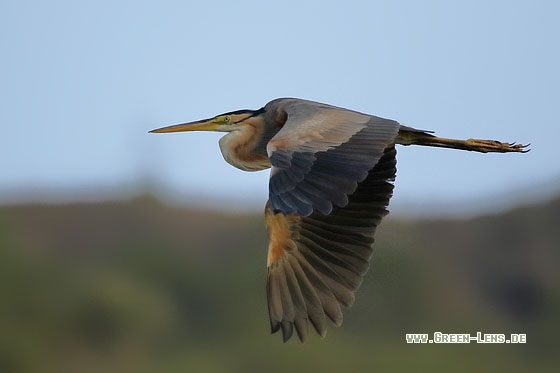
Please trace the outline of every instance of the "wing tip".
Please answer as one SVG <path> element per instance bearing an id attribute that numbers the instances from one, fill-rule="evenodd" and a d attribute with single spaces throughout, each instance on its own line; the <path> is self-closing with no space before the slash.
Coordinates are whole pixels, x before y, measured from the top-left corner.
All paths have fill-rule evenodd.
<path id="1" fill-rule="evenodd" d="M 294 326 L 292 322 L 283 320 L 280 324 L 280 327 L 282 331 L 282 338 L 284 343 L 285 343 L 291 338 L 293 334 Z"/>

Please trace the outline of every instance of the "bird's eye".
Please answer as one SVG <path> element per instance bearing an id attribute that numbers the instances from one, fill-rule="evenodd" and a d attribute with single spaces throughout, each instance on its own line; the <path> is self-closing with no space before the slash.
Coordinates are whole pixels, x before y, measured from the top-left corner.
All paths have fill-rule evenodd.
<path id="1" fill-rule="evenodd" d="M 214 123 L 221 124 L 231 124 L 231 116 L 229 115 L 219 115 L 221 116 L 217 116 L 212 120 Z"/>

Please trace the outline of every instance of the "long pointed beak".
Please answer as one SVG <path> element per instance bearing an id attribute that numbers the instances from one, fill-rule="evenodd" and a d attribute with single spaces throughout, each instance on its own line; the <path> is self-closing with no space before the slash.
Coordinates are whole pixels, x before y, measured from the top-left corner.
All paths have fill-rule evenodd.
<path id="1" fill-rule="evenodd" d="M 160 128 L 149 131 L 149 133 L 167 133 L 172 132 L 195 131 L 213 131 L 218 128 L 218 124 L 212 121 L 212 119 L 205 119 L 198 121 L 173 125 Z"/>

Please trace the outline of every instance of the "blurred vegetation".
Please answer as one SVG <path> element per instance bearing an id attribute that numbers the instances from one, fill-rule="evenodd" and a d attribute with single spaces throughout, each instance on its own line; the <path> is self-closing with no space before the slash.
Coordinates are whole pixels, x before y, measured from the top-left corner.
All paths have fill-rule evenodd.
<path id="1" fill-rule="evenodd" d="M 0 206 L 0 372 L 179 372 L 394 371 L 424 370 L 429 371 L 552 371 L 560 365 L 559 241 L 560 199 L 538 206 L 521 207 L 504 214 L 462 220 L 384 221 L 379 227 L 372 266 L 357 295 L 357 304 L 345 312 L 345 321 L 341 328 L 331 328 L 325 340 L 316 337 L 301 345 L 296 339 L 284 345 L 278 335 L 269 336 L 265 291 L 266 233 L 262 216 L 222 214 L 167 207 L 148 196 L 125 202 L 55 205 Z M 441 333 L 527 333 L 527 344 L 405 344 L 405 333 Z"/>

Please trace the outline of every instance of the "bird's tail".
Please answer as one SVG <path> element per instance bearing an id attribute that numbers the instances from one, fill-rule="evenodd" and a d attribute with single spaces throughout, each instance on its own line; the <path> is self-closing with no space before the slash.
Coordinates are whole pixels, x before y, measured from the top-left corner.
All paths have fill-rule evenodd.
<path id="1" fill-rule="evenodd" d="M 425 132 L 412 130 L 412 131 L 400 129 L 395 142 L 402 145 L 416 145 L 448 148 L 486 153 L 491 152 L 498 152 L 502 153 L 509 152 L 519 152 L 524 153 L 529 151 L 528 145 L 513 143 L 502 142 L 494 140 L 484 140 L 476 139 L 460 140 L 437 137 Z"/>

